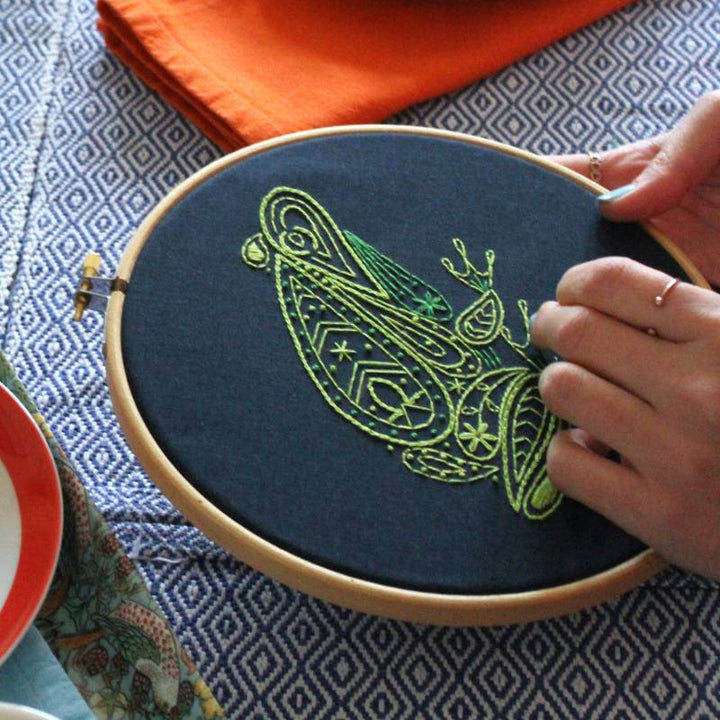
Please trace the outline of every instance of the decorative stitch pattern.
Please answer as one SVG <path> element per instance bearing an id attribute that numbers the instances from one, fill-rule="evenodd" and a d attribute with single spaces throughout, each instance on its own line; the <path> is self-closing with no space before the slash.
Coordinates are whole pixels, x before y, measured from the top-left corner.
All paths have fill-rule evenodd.
<path id="1" fill-rule="evenodd" d="M 450 258 L 441 258 L 441 264 L 452 277 L 478 294 L 477 299 L 456 315 L 448 300 L 438 291 L 351 232 L 341 230 L 324 208 L 304 191 L 278 186 L 263 199 L 260 209 L 261 231 L 244 242 L 241 255 L 248 267 L 274 272 L 281 312 L 303 366 L 329 406 L 357 428 L 386 444 L 390 452 L 402 447 L 402 464 L 414 473 L 436 481 L 455 484 L 502 478 L 511 508 L 531 519 L 544 519 L 558 508 L 563 497 L 547 478 L 544 460 L 548 444 L 561 422 L 547 411 L 539 396 L 537 382 L 542 366 L 526 352 L 529 342 L 529 319 L 526 301 L 516 302 L 525 329 L 522 342 L 516 342 L 505 322 L 505 308 L 493 285 L 495 251 L 485 250 L 485 270 L 474 265 L 462 240 L 451 241 L 463 264 L 458 270 Z M 505 368 L 499 345 L 507 346 L 521 363 Z"/>

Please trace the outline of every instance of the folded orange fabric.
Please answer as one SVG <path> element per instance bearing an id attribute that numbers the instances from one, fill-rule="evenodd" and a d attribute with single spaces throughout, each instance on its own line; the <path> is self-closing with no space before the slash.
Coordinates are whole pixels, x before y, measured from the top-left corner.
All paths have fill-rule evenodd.
<path id="1" fill-rule="evenodd" d="M 631 0 L 373 0 L 120 0 L 99 0 L 100 27 L 109 49 L 226 151 L 286 132 L 322 126 L 379 121 L 408 106 L 472 82 L 625 5 Z"/>

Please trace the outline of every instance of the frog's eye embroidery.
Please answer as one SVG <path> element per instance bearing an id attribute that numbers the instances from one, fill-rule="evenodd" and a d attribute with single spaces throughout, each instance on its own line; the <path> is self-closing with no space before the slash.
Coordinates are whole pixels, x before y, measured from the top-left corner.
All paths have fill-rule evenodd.
<path id="1" fill-rule="evenodd" d="M 280 309 L 302 365 L 330 407 L 362 432 L 386 444 L 389 450 L 402 449 L 402 463 L 409 471 L 429 479 L 450 484 L 502 479 L 510 507 L 532 519 L 544 519 L 557 509 L 563 497 L 546 476 L 545 455 L 550 439 L 562 423 L 548 412 L 540 398 L 537 383 L 541 368 L 525 351 L 530 341 L 527 303 L 521 299 L 516 303 L 526 336 L 518 343 L 505 323 L 506 309 L 493 286 L 495 252 L 486 248 L 484 270 L 473 263 L 463 240 L 452 240 L 457 259 L 438 259 L 450 276 L 478 294 L 469 306 L 456 313 L 442 293 L 350 231 L 341 229 L 326 210 L 309 195 L 297 189 L 277 187 L 266 196 L 260 206 L 260 231 L 245 241 L 240 255 L 248 267 L 274 273 Z M 517 359 L 510 367 L 502 359 L 509 355 Z"/>

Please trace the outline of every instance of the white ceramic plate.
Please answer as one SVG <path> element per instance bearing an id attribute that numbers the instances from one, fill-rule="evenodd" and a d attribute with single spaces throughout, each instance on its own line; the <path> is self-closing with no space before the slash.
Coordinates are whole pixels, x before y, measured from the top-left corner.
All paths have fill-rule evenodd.
<path id="1" fill-rule="evenodd" d="M 26 706 L 7 703 L 0 703 L 0 720 L 57 720 L 57 718 L 46 713 Z"/>
<path id="2" fill-rule="evenodd" d="M 0 703 L 0 720 L 57 720 L 57 718 L 46 713 L 26 706 L 7 703 Z"/>
<path id="3" fill-rule="evenodd" d="M 8 389 L 0 384 L 0 664 L 7 657 L 20 640 L 38 612 L 51 583 L 60 547 L 62 531 L 62 498 L 56 467 L 46 441 L 32 417 Z"/>

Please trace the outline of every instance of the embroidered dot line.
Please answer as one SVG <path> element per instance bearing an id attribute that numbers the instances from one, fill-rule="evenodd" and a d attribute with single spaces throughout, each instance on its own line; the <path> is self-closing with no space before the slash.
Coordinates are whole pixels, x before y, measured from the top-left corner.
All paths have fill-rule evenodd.
<path id="1" fill-rule="evenodd" d="M 455 485 L 502 478 L 509 505 L 529 519 L 542 520 L 556 511 L 563 497 L 547 478 L 544 459 L 549 441 L 561 424 L 542 404 L 537 385 L 541 365 L 526 353 L 530 334 L 527 302 L 516 301 L 525 337 L 517 343 L 506 323 L 506 309 L 494 286 L 495 251 L 485 249 L 485 268 L 475 266 L 463 241 L 456 237 L 451 243 L 460 261 L 459 269 L 448 256 L 439 261 L 452 278 L 477 293 L 478 297 L 457 315 L 441 292 L 350 231 L 341 230 L 326 210 L 310 195 L 296 188 L 276 187 L 262 199 L 259 212 L 261 231 L 246 239 L 240 254 L 247 267 L 273 273 L 282 316 L 304 369 L 330 407 L 359 430 L 383 443 L 390 454 L 402 447 L 402 463 L 410 472 L 432 480 Z M 507 355 L 516 359 L 508 366 Z"/>

